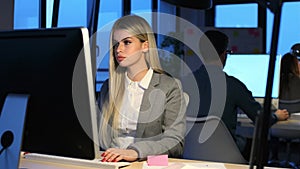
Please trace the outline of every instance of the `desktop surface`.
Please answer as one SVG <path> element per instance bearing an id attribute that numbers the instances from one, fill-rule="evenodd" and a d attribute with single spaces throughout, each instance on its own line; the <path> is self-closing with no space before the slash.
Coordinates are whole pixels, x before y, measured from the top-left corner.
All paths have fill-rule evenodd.
<path id="1" fill-rule="evenodd" d="M 96 167 L 83 167 L 72 165 L 66 165 L 58 163 L 54 163 L 38 161 L 25 159 L 22 158 L 20 164 L 19 169 L 65 169 L 93 169 Z M 199 163 L 212 164 L 210 163 L 217 164 L 224 164 L 225 168 L 228 169 L 249 169 L 249 166 L 247 165 L 236 164 L 224 163 L 213 162 L 203 161 L 193 160 L 181 159 L 169 158 L 169 163 Z M 124 169 L 142 169 L 145 161 L 140 161 L 142 162 L 135 162 L 131 163 L 131 165 L 124 167 L 121 168 Z M 275 167 L 265 167 L 266 169 L 271 168 L 276 169 Z M 277 169 L 281 169 L 283 168 L 279 168 Z"/>
<path id="2" fill-rule="evenodd" d="M 254 126 L 255 128 L 254 124 L 251 119 L 248 118 L 243 115 L 239 115 L 238 118 L 238 123 L 239 125 L 237 126 L 236 133 L 242 136 L 249 138 L 253 138 Z M 300 121 L 299 116 L 291 116 L 291 117 L 284 121 L 279 121 L 270 127 L 274 128 L 286 130 L 289 130 L 300 131 Z M 299 137 L 300 139 L 300 136 Z"/>

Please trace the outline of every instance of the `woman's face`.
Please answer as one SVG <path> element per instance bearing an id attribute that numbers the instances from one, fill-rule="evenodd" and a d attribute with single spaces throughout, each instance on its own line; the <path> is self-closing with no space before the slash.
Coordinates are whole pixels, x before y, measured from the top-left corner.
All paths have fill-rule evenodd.
<path id="1" fill-rule="evenodd" d="M 143 52 L 146 52 L 148 49 L 148 41 L 142 42 L 137 38 L 126 31 L 127 30 L 116 30 L 113 35 L 114 52 L 114 56 L 121 67 L 128 67 L 133 66 L 142 62 L 146 62 L 144 57 Z"/>

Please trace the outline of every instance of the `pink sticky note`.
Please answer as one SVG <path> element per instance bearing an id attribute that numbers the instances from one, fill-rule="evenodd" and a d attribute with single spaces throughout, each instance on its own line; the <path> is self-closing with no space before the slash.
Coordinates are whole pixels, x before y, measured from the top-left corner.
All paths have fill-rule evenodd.
<path id="1" fill-rule="evenodd" d="M 154 156 L 148 156 L 147 158 L 147 162 L 148 166 L 168 166 L 168 155 L 156 155 Z"/>

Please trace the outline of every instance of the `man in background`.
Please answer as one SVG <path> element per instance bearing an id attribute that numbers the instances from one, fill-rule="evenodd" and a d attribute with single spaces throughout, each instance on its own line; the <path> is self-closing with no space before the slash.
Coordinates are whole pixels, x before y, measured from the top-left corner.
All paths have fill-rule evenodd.
<path id="1" fill-rule="evenodd" d="M 192 73 L 197 83 L 200 97 L 199 110 L 197 113 L 192 113 L 187 110 L 187 116 L 194 116 L 201 117 L 211 115 L 219 116 L 228 128 L 243 156 L 248 160 L 250 155 L 250 149 L 246 149 L 246 145 L 247 141 L 246 138 L 236 134 L 237 118 L 238 111 L 241 110 L 254 122 L 255 122 L 256 117 L 262 109 L 260 103 L 256 102 L 252 94 L 242 82 L 235 77 L 227 75 L 223 70 L 227 59 L 229 39 L 227 35 L 217 30 L 209 30 L 204 33 L 199 42 L 200 53 L 201 53 L 204 62 L 201 67 Z M 218 86 L 219 89 L 225 90 L 225 103 L 223 112 L 219 113 L 215 111 L 209 111 L 212 110 L 220 110 L 220 108 L 215 108 L 214 106 L 223 104 L 213 104 L 212 93 L 213 86 Z M 270 123 L 273 124 L 281 120 L 285 120 L 290 116 L 286 110 L 278 110 L 273 113 L 271 118 Z M 220 81 L 212 81 L 210 77 L 222 77 L 226 76 L 224 82 Z M 190 95 L 194 95 L 194 91 L 190 91 L 186 87 L 184 90 Z M 210 49 L 211 45 L 214 49 Z"/>

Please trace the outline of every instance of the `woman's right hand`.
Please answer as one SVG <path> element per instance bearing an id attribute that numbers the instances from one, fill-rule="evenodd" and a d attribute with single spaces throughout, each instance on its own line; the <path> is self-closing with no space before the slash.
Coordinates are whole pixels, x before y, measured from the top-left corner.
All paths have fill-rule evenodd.
<path id="1" fill-rule="evenodd" d="M 287 119 L 289 118 L 289 114 L 287 110 L 286 109 L 280 110 L 282 109 L 278 109 L 275 113 L 275 114 L 277 117 L 278 121 L 288 120 Z"/>
<path id="2" fill-rule="evenodd" d="M 129 162 L 136 161 L 138 158 L 138 154 L 135 150 L 129 149 L 110 148 L 108 148 L 101 156 L 103 157 L 102 161 L 105 162 L 117 162 L 122 160 L 129 161 Z"/>

